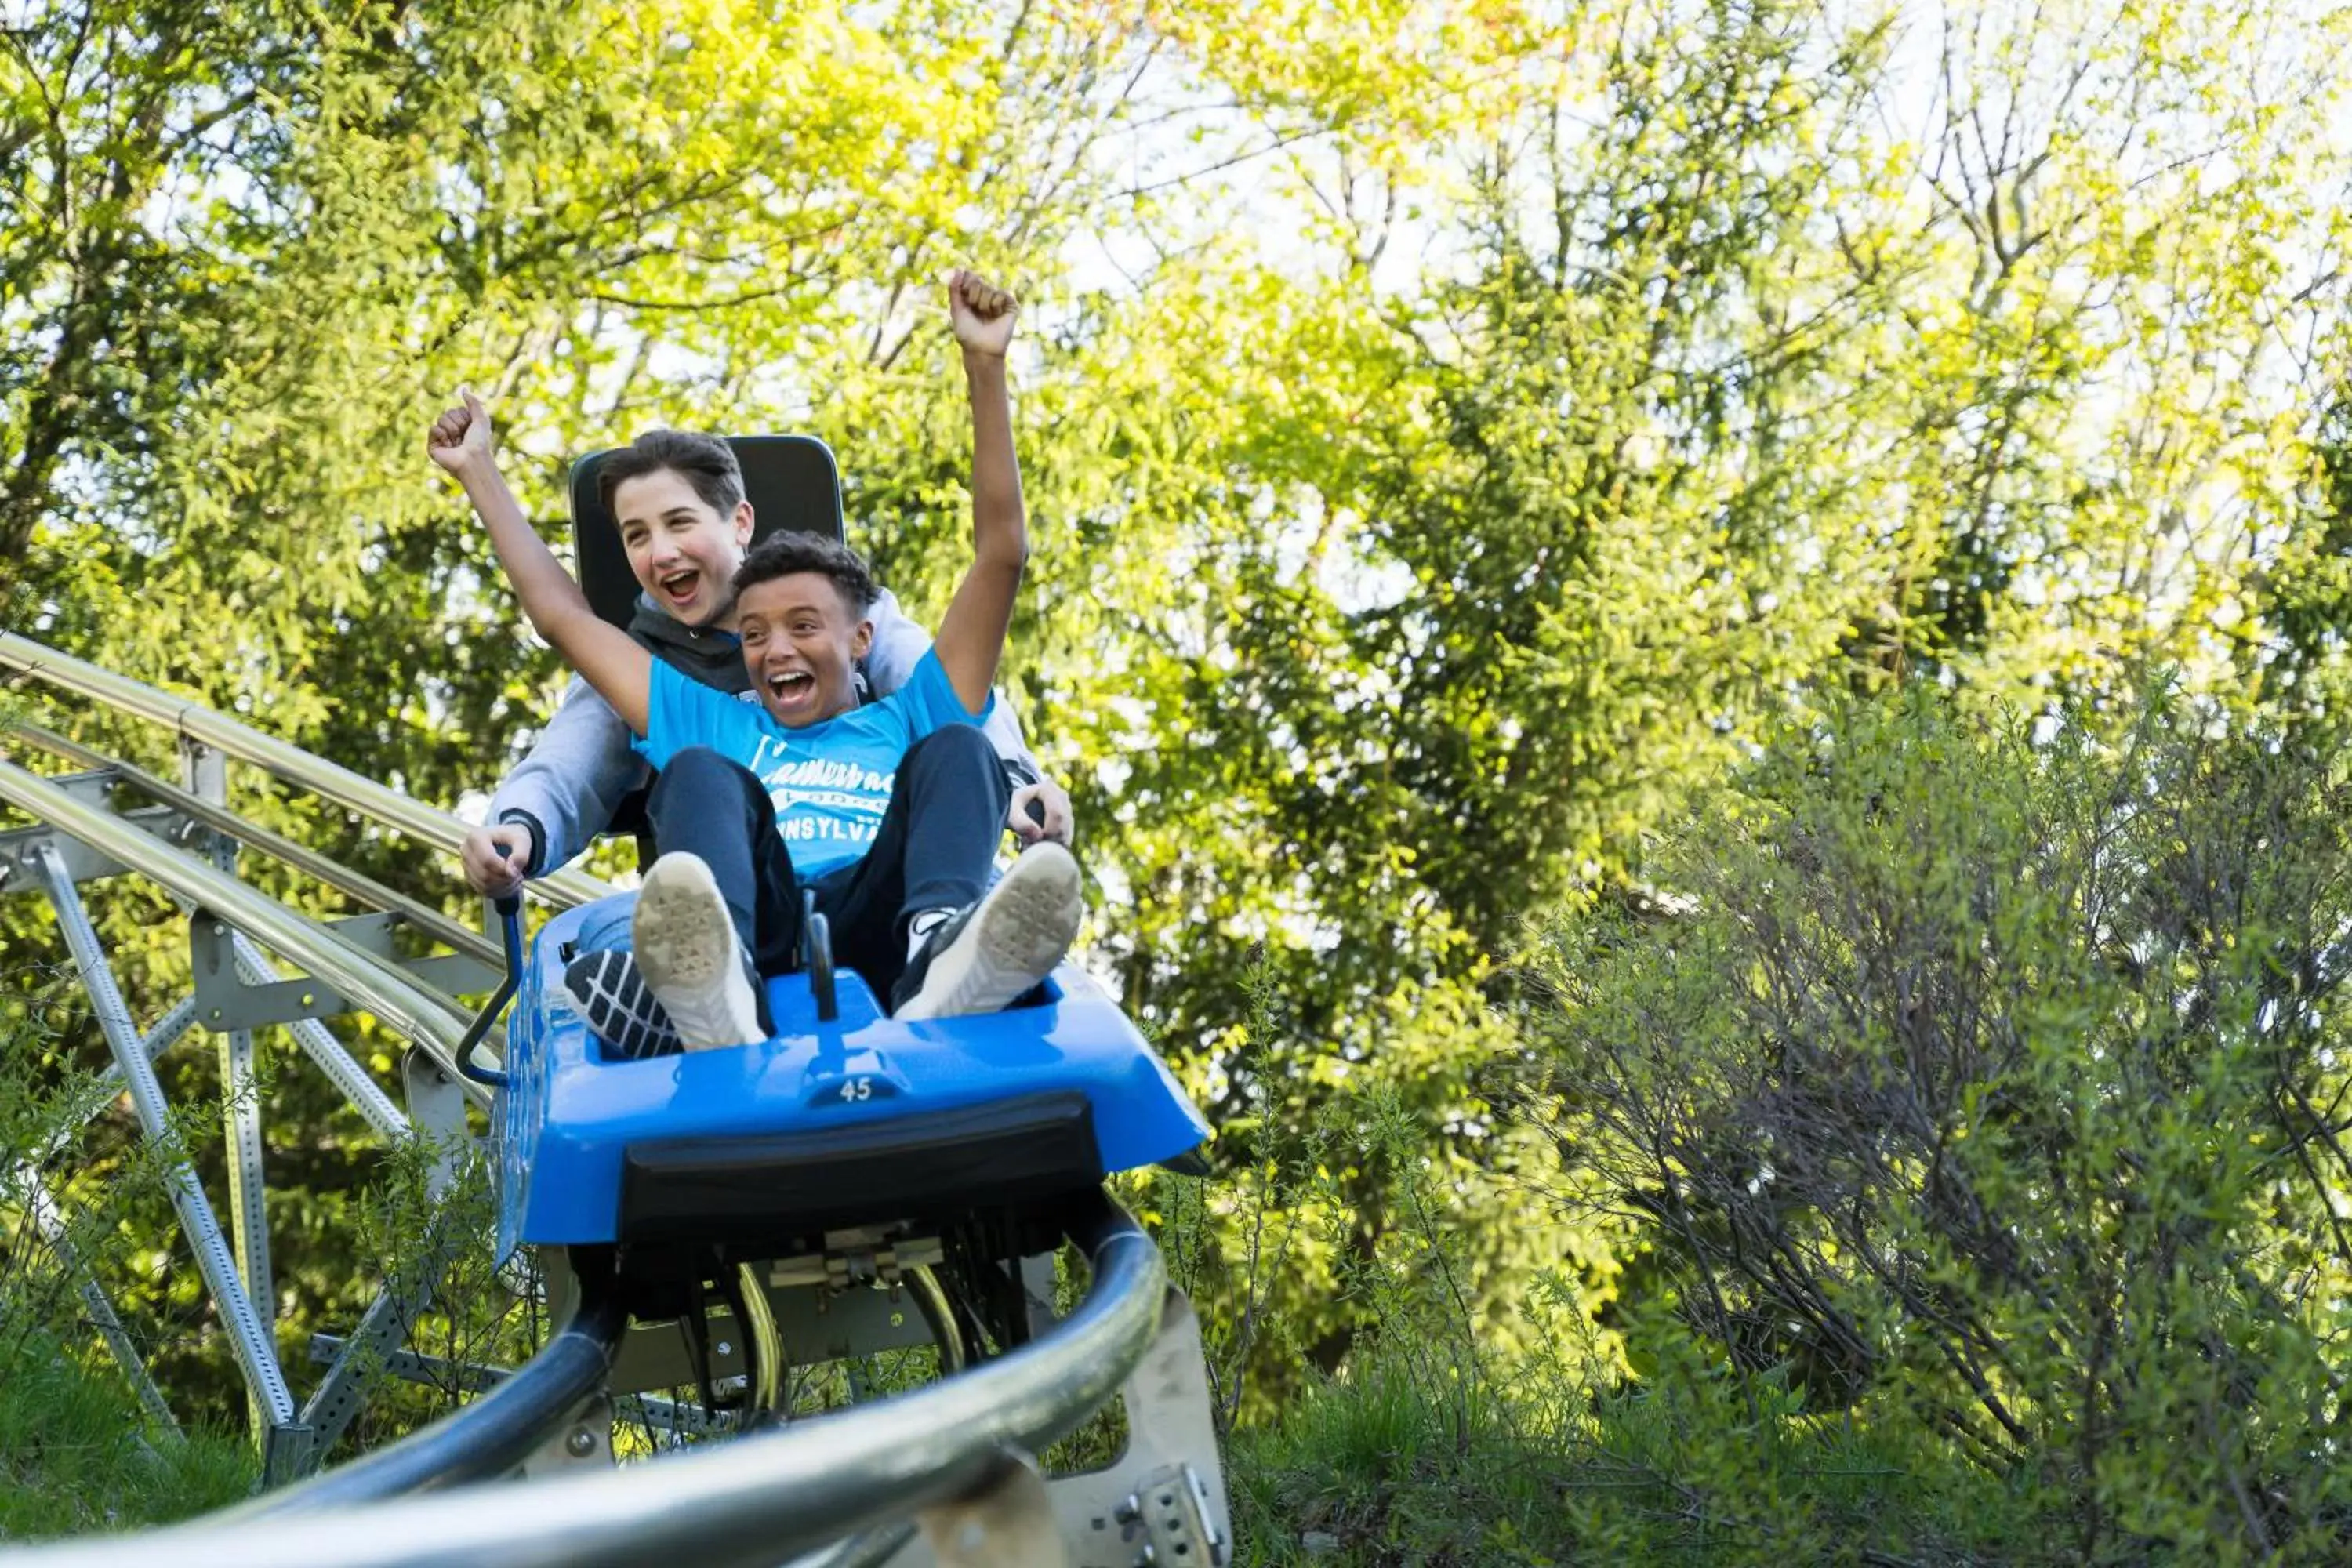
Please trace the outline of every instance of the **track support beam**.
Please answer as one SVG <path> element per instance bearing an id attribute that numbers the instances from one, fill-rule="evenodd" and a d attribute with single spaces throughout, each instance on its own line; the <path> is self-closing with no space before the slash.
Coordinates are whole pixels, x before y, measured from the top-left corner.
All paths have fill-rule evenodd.
<path id="1" fill-rule="evenodd" d="M 270 1338 L 254 1311 L 227 1243 L 192 1168 L 183 1157 L 173 1160 L 170 1191 L 184 1230 L 221 1315 L 247 1388 L 270 1426 L 292 1421 L 295 1409 Z M 161 1087 L 71 878 L 53 852 L 42 849 L 37 857 L 52 907 L 147 1138 L 162 1148 L 175 1144 Z"/>

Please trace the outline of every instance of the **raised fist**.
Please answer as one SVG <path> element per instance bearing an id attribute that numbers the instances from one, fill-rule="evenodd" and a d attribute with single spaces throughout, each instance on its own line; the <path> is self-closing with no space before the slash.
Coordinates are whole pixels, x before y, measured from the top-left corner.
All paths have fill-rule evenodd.
<path id="1" fill-rule="evenodd" d="M 995 288 L 977 272 L 959 268 L 952 273 L 948 284 L 951 321 L 958 342 L 967 352 L 1003 356 L 1012 337 L 1020 304 L 1011 293 Z"/>
<path id="2" fill-rule="evenodd" d="M 460 474 L 470 466 L 488 461 L 493 453 L 491 424 L 486 407 L 470 390 L 461 389 L 462 406 L 446 411 L 435 422 L 428 434 L 428 454 L 436 463 L 452 474 Z"/>

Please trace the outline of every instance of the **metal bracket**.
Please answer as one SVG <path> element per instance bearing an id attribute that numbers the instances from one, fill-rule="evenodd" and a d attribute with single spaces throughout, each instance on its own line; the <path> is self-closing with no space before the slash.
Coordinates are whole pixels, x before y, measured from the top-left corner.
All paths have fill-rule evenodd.
<path id="1" fill-rule="evenodd" d="M 565 1421 L 551 1430 L 551 1436 L 520 1465 L 522 1479 L 530 1479 L 587 1465 L 613 1465 L 612 1445 L 613 1407 L 610 1399 L 600 1394 L 586 1401 Z"/>
<path id="2" fill-rule="evenodd" d="M 118 861 L 65 834 L 45 826 L 0 832 L 0 892 L 20 888 L 29 890 L 40 887 L 41 873 L 37 858 L 42 849 L 48 848 L 71 881 L 78 884 L 125 873 L 126 868 Z M 169 806 L 145 806 L 114 813 L 121 819 L 173 844 L 187 847 L 207 833 L 190 818 Z M 93 771 L 53 777 L 45 781 L 86 802 L 110 810 L 110 796 L 116 780 L 110 771 Z"/>
<path id="3" fill-rule="evenodd" d="M 257 984 L 246 982 L 237 974 L 231 926 L 200 910 L 190 921 L 191 952 L 197 1022 L 218 1033 L 332 1016 L 356 1010 L 339 992 L 314 979 L 300 977 Z M 341 939 L 391 962 L 419 980 L 450 995 L 488 991 L 499 984 L 500 973 L 464 954 L 450 954 L 411 960 L 397 959 L 393 952 L 393 932 L 403 923 L 396 914 L 373 913 L 323 922 Z"/>
<path id="4" fill-rule="evenodd" d="M 1006 1449 L 990 1476 L 968 1495 L 925 1510 L 919 1519 L 938 1568 L 1068 1568 L 1070 1558 L 1057 1524 L 1053 1501 L 1034 1460 L 1017 1450 Z"/>
<path id="5" fill-rule="evenodd" d="M 264 1488 L 278 1486 L 310 1474 L 317 1468 L 319 1454 L 316 1428 L 300 1421 L 268 1425 L 261 1429 Z"/>
<path id="6" fill-rule="evenodd" d="M 1234 1561 L 1233 1539 L 1198 1322 L 1184 1295 L 1171 1289 L 1164 1297 L 1160 1331 L 1122 1388 L 1129 1426 L 1123 1453 L 1104 1468 L 1048 1479 L 1046 1485 L 1072 1568 L 1224 1568 Z M 851 1556 L 845 1562 L 887 1563 L 887 1568 L 944 1568 L 951 1560 L 930 1531 L 923 1537 L 896 1543 L 876 1537 L 881 1557 Z M 836 1568 L 842 1558 L 796 1559 L 790 1568 Z"/>
<path id="7" fill-rule="evenodd" d="M 1216 1524 L 1206 1486 L 1192 1465 L 1181 1463 L 1148 1474 L 1114 1513 L 1121 1523 L 1140 1522 L 1146 1539 L 1134 1560 L 1139 1568 L 1181 1568 L 1184 1565 L 1218 1568 L 1226 1562 L 1225 1542 Z"/>
<path id="8" fill-rule="evenodd" d="M 419 1048 L 412 1047 L 403 1055 L 401 1069 L 409 1121 L 415 1131 L 431 1142 L 431 1165 L 426 1183 L 427 1195 L 437 1201 L 446 1194 L 457 1175 L 457 1163 L 471 1140 L 466 1116 L 467 1103 L 463 1089 Z"/>
<path id="9" fill-rule="evenodd" d="M 1106 1469 L 1057 1479 L 1052 1484 L 1064 1531 L 1083 1568 L 1223 1568 L 1233 1557 L 1230 1514 L 1217 1462 L 1218 1448 L 1198 1321 L 1184 1296 L 1171 1288 L 1164 1300 L 1160 1330 L 1123 1388 L 1129 1427 L 1126 1451 Z"/>
<path id="10" fill-rule="evenodd" d="M 795 1254 L 770 1262 L 767 1283 L 782 1288 L 823 1286 L 836 1293 L 859 1286 L 877 1282 L 888 1289 L 894 1301 L 908 1268 L 940 1265 L 945 1254 L 938 1237 L 902 1236 L 894 1227 L 875 1226 L 824 1233 L 823 1251 Z"/>

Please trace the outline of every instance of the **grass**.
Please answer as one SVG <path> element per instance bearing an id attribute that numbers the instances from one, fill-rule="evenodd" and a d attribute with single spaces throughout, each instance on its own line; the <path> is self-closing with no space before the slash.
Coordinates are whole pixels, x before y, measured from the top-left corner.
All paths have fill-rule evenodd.
<path id="1" fill-rule="evenodd" d="M 1522 1383 L 1503 1393 L 1424 1387 L 1407 1366 L 1375 1360 L 1352 1375 L 1318 1385 L 1267 1426 L 1234 1434 L 1225 1453 L 1241 1568 L 1555 1568 L 1585 1563 L 1663 1568 L 1843 1563 L 1916 1568 L 2059 1562 L 2063 1552 L 2030 1500 L 1927 1447 L 1910 1448 L 1843 1420 L 1806 1417 L 1787 1401 L 1751 1421 L 1706 1399 L 1648 1390 L 1596 1394 Z"/>
<path id="2" fill-rule="evenodd" d="M 241 1436 L 215 1431 L 191 1430 L 184 1442 L 151 1431 L 131 1393 L 110 1365 L 89 1364 L 46 1333 L 19 1338 L 0 1373 L 0 1540 L 18 1541 L 113 1531 L 166 1523 L 239 1501 L 249 1494 L 258 1475 L 256 1456 Z"/>

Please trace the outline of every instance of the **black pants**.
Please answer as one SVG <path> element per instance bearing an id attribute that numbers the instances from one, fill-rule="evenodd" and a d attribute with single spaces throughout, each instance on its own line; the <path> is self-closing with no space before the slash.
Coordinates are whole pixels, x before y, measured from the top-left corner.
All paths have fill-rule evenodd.
<path id="1" fill-rule="evenodd" d="M 829 923 L 835 965 L 856 971 L 884 1005 L 905 965 L 908 919 L 923 910 L 961 908 L 982 896 L 1003 831 L 1011 796 L 995 752 L 978 727 L 952 724 L 919 741 L 902 758 L 877 835 L 860 860 L 827 871 L 810 884 Z M 766 789 L 748 769 L 713 750 L 693 747 L 678 753 L 661 771 L 647 803 L 655 840 L 661 853 L 692 852 L 710 868 L 738 932 L 763 975 L 790 973 L 800 965 L 802 889 Z"/>

